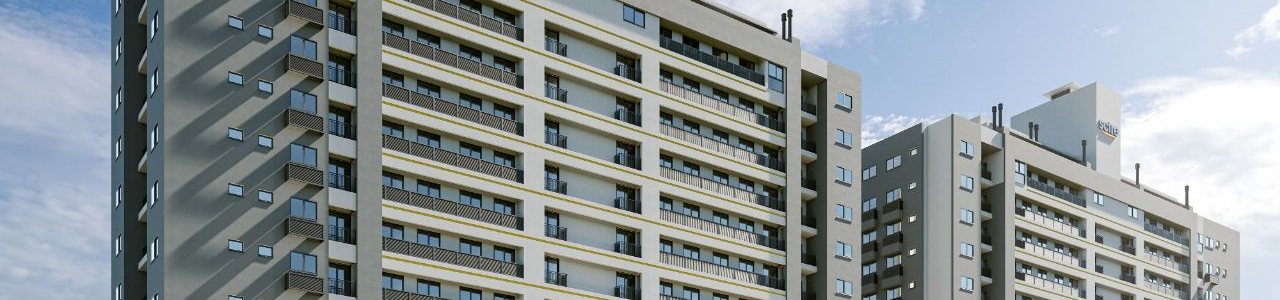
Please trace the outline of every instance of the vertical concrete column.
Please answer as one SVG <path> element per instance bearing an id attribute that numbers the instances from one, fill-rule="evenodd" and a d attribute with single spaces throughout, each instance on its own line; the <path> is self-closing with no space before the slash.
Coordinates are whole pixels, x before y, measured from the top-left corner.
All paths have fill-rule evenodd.
<path id="1" fill-rule="evenodd" d="M 382 219 L 380 179 L 378 176 L 357 176 L 357 199 L 355 221 L 357 247 L 356 254 L 355 278 L 366 279 L 381 277 L 382 244 L 380 231 Z M 380 86 L 376 84 L 366 84 L 357 89 L 355 114 L 357 137 L 356 174 L 380 174 L 382 168 L 381 125 L 382 115 Z M 355 6 L 355 12 L 360 18 L 356 25 L 357 37 L 357 49 L 363 49 L 362 54 L 356 56 L 355 66 L 358 82 L 377 83 L 381 81 L 382 57 L 381 52 L 376 50 L 381 48 L 382 1 L 358 1 Z M 358 298 L 375 299 L 383 297 L 380 284 L 367 280 L 357 283 L 356 292 Z"/>

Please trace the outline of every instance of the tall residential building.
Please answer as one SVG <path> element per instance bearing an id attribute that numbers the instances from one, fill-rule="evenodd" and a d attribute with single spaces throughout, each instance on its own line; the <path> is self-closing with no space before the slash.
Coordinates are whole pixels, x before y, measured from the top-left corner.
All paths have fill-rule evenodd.
<path id="1" fill-rule="evenodd" d="M 860 162 L 860 75 L 802 51 L 798 39 L 707 0 L 321 0 L 225 1 L 113 0 L 112 299 L 582 299 L 837 299 L 855 296 L 857 222 L 853 212 L 860 191 L 854 173 Z"/>
<path id="2" fill-rule="evenodd" d="M 1120 169 L 1120 95 L 1096 83 L 1083 87 L 1070 84 L 1046 93 L 1049 101 L 1015 116 L 1005 125 L 1002 106 L 992 108 L 995 118 L 983 117 L 968 119 L 951 116 L 930 125 L 912 127 L 863 149 L 861 224 L 861 299 L 1213 299 L 1240 299 L 1239 232 L 1196 214 L 1187 199 L 1171 196 L 1140 184 L 1140 176 L 1122 178 Z"/>

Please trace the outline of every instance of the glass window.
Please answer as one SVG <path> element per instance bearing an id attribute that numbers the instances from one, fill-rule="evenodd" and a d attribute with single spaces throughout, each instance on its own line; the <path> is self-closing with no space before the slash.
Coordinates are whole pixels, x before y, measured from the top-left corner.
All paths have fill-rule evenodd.
<path id="1" fill-rule="evenodd" d="M 837 107 L 849 109 L 853 109 L 853 97 L 850 95 L 843 92 L 838 92 L 836 99 L 836 103 Z"/>
<path id="2" fill-rule="evenodd" d="M 243 76 L 240 74 L 233 72 L 228 72 L 227 82 L 237 85 L 243 85 Z"/>
<path id="3" fill-rule="evenodd" d="M 389 223 L 383 223 L 382 228 L 382 236 L 388 238 L 399 240 L 404 240 L 404 230 L 403 226 L 395 224 Z"/>
<path id="4" fill-rule="evenodd" d="M 900 166 L 901 166 L 902 155 L 898 155 L 894 157 L 887 160 L 886 161 L 886 171 L 895 169 L 896 168 Z"/>
<path id="5" fill-rule="evenodd" d="M 289 53 L 301 57 L 312 60 L 317 60 L 318 52 L 316 42 L 299 36 L 294 35 L 290 37 L 290 44 Z"/>
<path id="6" fill-rule="evenodd" d="M 382 176 L 382 185 L 398 189 L 404 189 L 404 180 L 403 176 L 395 173 L 384 172 Z"/>
<path id="7" fill-rule="evenodd" d="M 974 187 L 974 178 L 971 177 L 966 175 L 961 175 L 960 188 L 967 191 L 973 191 Z"/>
<path id="8" fill-rule="evenodd" d="M 463 45 L 459 45 L 459 56 L 465 59 L 472 60 L 472 61 L 481 62 L 483 59 L 483 54 L 480 50 L 476 49 Z"/>
<path id="9" fill-rule="evenodd" d="M 974 245 L 967 243 L 961 242 L 959 251 L 961 257 L 969 258 L 973 258 L 974 252 Z"/>
<path id="10" fill-rule="evenodd" d="M 623 19 L 627 22 L 643 28 L 645 25 L 645 21 L 646 13 L 629 5 L 624 4 L 623 15 Z"/>
<path id="11" fill-rule="evenodd" d="M 262 80 L 258 80 L 258 82 L 257 87 L 260 92 L 269 93 L 267 94 L 273 93 L 273 83 L 268 81 Z"/>
<path id="12" fill-rule="evenodd" d="M 258 192 L 258 200 L 264 202 L 268 203 L 272 203 L 273 201 L 273 193 L 268 191 L 260 190 Z"/>
<path id="13" fill-rule="evenodd" d="M 459 142 L 459 154 L 469 157 L 479 159 L 483 159 L 482 148 L 479 146 L 475 145 L 464 142 Z"/>
<path id="14" fill-rule="evenodd" d="M 290 107 L 300 111 L 312 114 L 317 114 L 317 96 L 313 94 L 307 93 L 293 88 L 290 92 Z"/>
<path id="15" fill-rule="evenodd" d="M 902 190 L 901 188 L 897 188 L 886 193 L 886 203 L 890 203 L 897 200 L 901 200 L 902 198 Z"/>
<path id="16" fill-rule="evenodd" d="M 482 196 L 477 193 L 466 191 L 459 191 L 459 202 L 462 204 L 471 206 L 476 207 L 482 207 Z"/>
<path id="17" fill-rule="evenodd" d="M 404 280 L 402 276 L 388 273 L 382 273 L 382 288 L 399 291 L 404 291 Z"/>
<path id="18" fill-rule="evenodd" d="M 398 124 L 384 121 L 382 125 L 382 134 L 384 135 L 402 139 L 404 138 L 404 127 Z"/>
<path id="19" fill-rule="evenodd" d="M 852 221 L 852 210 L 848 207 L 842 204 L 836 204 L 836 215 L 838 219 L 846 221 Z"/>
<path id="20" fill-rule="evenodd" d="M 837 138 L 836 142 L 840 145 L 847 146 L 852 146 L 853 142 L 853 134 L 849 132 L 842 129 L 837 129 L 837 134 L 836 138 Z"/>
<path id="21" fill-rule="evenodd" d="M 515 164 L 515 156 L 510 154 L 494 151 L 493 154 L 493 163 L 510 168 L 514 168 Z"/>
<path id="22" fill-rule="evenodd" d="M 961 276 L 963 277 L 960 277 L 960 290 L 968 292 L 972 292 L 974 288 L 974 285 L 973 278 L 965 276 Z"/>
<path id="23" fill-rule="evenodd" d="M 865 181 L 875 177 L 877 174 L 877 166 L 872 166 L 862 171 L 862 180 Z"/>
<path id="24" fill-rule="evenodd" d="M 317 220 L 317 204 L 313 201 L 297 198 L 290 198 L 290 216 L 311 220 Z"/>
<path id="25" fill-rule="evenodd" d="M 419 280 L 417 284 L 416 292 L 421 295 L 424 295 L 432 297 L 441 297 L 441 287 L 440 283 L 431 281 L 427 281 Z"/>
<path id="26" fill-rule="evenodd" d="M 970 210 L 962 208 L 960 210 L 960 222 L 966 224 L 970 225 L 974 224 L 974 212 Z"/>
<path id="27" fill-rule="evenodd" d="M 296 144 L 290 144 L 290 162 L 300 164 L 306 166 L 313 167 L 313 168 L 317 166 L 317 152 L 315 148 L 305 146 Z"/>
<path id="28" fill-rule="evenodd" d="M 441 238 L 439 233 L 421 230 L 418 230 L 416 242 L 419 244 L 425 245 L 433 247 L 440 247 L 441 243 Z"/>
<path id="29" fill-rule="evenodd" d="M 852 245 L 842 242 L 837 242 L 835 251 L 837 256 L 845 258 L 851 258 L 853 252 Z"/>
<path id="30" fill-rule="evenodd" d="M 836 294 L 848 296 L 853 294 L 852 282 L 841 279 L 837 279 L 837 287 Z"/>
<path id="31" fill-rule="evenodd" d="M 492 256 L 493 259 L 505 262 L 514 262 L 515 253 L 516 252 L 512 249 L 494 246 Z"/>
<path id="32" fill-rule="evenodd" d="M 847 169 L 843 167 L 837 167 L 837 175 L 836 173 L 837 180 L 843 183 L 851 183 L 853 175 L 852 171 Z"/>
<path id="33" fill-rule="evenodd" d="M 228 16 L 228 18 L 227 25 L 232 28 L 239 30 L 243 30 L 243 19 L 240 18 L 235 16 Z"/>
<path id="34" fill-rule="evenodd" d="M 459 300 L 482 300 L 482 294 L 480 290 L 469 288 L 461 287 L 459 290 Z"/>
<path id="35" fill-rule="evenodd" d="M 263 25 L 259 25 L 258 28 L 257 33 L 259 37 L 270 39 L 273 38 L 273 29 L 270 27 Z"/>
<path id="36" fill-rule="evenodd" d="M 512 202 L 504 200 L 494 199 L 493 204 L 493 211 L 504 214 L 509 215 L 515 215 L 515 204 Z"/>
<path id="37" fill-rule="evenodd" d="M 243 196 L 243 186 L 236 184 L 228 184 L 228 186 L 227 193 L 231 195 L 239 197 Z"/>
<path id="38" fill-rule="evenodd" d="M 464 107 L 472 109 L 472 110 L 481 111 L 483 110 L 483 105 L 481 99 L 477 97 L 465 94 L 459 94 L 459 102 L 458 104 Z"/>
<path id="39" fill-rule="evenodd" d="M 241 241 L 237 240 L 228 240 L 227 248 L 229 251 L 238 252 L 243 252 L 243 244 Z"/>
<path id="40" fill-rule="evenodd" d="M 459 252 L 472 255 L 478 256 L 482 256 L 482 247 L 480 242 L 463 239 L 459 240 Z"/>
<path id="41" fill-rule="evenodd" d="M 439 184 L 419 180 L 418 182 L 417 180 L 416 193 L 436 198 L 441 198 L 441 189 Z"/>
<path id="42" fill-rule="evenodd" d="M 400 24 L 384 19 L 382 29 L 383 33 L 388 33 L 395 36 L 402 37 L 404 36 L 404 26 Z"/>
<path id="43" fill-rule="evenodd" d="M 264 245 L 259 245 L 258 248 L 257 254 L 262 257 L 269 258 L 273 257 L 273 251 L 272 247 Z"/>
<path id="44" fill-rule="evenodd" d="M 876 209 L 878 200 L 874 197 L 872 197 L 862 202 L 862 212 L 867 212 Z"/>
<path id="45" fill-rule="evenodd" d="M 160 25 L 158 16 L 159 12 L 158 10 L 152 14 L 151 21 L 147 24 L 149 25 L 148 36 L 148 40 L 153 40 L 158 34 L 159 29 Z"/>
<path id="46" fill-rule="evenodd" d="M 269 148 L 267 149 L 273 148 L 273 138 L 263 135 L 259 135 L 258 138 L 258 144 L 260 147 Z"/>
<path id="47" fill-rule="evenodd" d="M 149 193 L 149 201 L 150 201 L 149 205 L 153 205 L 157 203 L 160 197 L 159 188 L 159 181 L 154 181 L 150 188 Z"/>
<path id="48" fill-rule="evenodd" d="M 785 93 L 785 68 L 781 67 L 771 62 L 768 65 L 768 85 L 769 89 L 782 93 Z"/>
<path id="49" fill-rule="evenodd" d="M 227 134 L 228 138 L 238 141 L 243 141 L 243 134 L 242 130 L 235 128 L 228 128 L 228 130 Z"/>
<path id="50" fill-rule="evenodd" d="M 966 141 L 961 141 L 960 144 L 960 154 L 967 157 L 971 157 L 970 158 L 974 156 L 974 150 L 973 145 Z"/>

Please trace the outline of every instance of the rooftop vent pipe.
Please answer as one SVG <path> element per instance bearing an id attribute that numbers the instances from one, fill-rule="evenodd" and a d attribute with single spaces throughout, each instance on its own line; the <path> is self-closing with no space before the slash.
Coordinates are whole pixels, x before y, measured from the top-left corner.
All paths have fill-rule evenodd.
<path id="1" fill-rule="evenodd" d="M 998 103 L 997 108 L 997 114 L 996 121 L 998 125 L 996 126 L 1002 128 L 1003 126 L 1003 103 Z"/>
<path id="2" fill-rule="evenodd" d="M 1141 164 L 1139 163 L 1135 163 L 1135 185 L 1139 187 L 1140 188 L 1141 187 L 1140 180 L 1140 168 Z"/>
<path id="3" fill-rule="evenodd" d="M 1081 164 L 1087 166 L 1087 140 L 1082 139 L 1081 142 L 1082 151 L 1081 154 L 1082 154 L 1081 159 Z"/>
<path id="4" fill-rule="evenodd" d="M 1184 188 L 1184 208 L 1189 208 L 1189 185 L 1185 185 Z"/>

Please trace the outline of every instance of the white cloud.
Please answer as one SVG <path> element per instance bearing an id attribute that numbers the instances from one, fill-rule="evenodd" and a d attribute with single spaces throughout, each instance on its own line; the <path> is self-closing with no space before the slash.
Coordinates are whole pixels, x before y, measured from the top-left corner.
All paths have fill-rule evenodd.
<path id="1" fill-rule="evenodd" d="M 1280 120 L 1275 114 L 1280 108 L 1280 73 L 1259 73 L 1229 69 L 1212 69 L 1193 76 L 1179 76 L 1147 80 L 1123 92 L 1128 102 L 1133 103 L 1124 109 L 1125 146 L 1123 159 L 1126 166 L 1138 161 L 1143 164 L 1142 183 L 1180 195 L 1183 184 L 1191 184 L 1191 204 L 1196 211 L 1240 231 L 1241 235 L 1242 269 L 1239 273 L 1245 293 L 1240 299 L 1261 299 L 1280 294 L 1280 287 L 1271 283 L 1269 270 L 1280 269 L 1280 257 L 1269 255 L 1280 242 L 1280 203 L 1276 198 L 1280 193 L 1280 185 L 1275 184 L 1280 177 Z"/>
<path id="2" fill-rule="evenodd" d="M 1109 37 L 1114 35 L 1120 32 L 1120 28 L 1116 26 L 1111 26 L 1109 27 L 1095 28 L 1094 33 L 1103 38 Z"/>
<path id="3" fill-rule="evenodd" d="M 804 47 L 814 49 L 845 44 L 851 38 L 856 40 L 865 37 L 865 29 L 899 21 L 916 21 L 924 15 L 925 0 L 783 0 L 779 1 L 767 0 L 714 0 L 731 8 L 769 24 L 770 28 L 780 29 L 780 15 L 789 8 L 794 10 L 794 35 L 802 41 Z"/>
<path id="4" fill-rule="evenodd" d="M 109 167 L 107 163 L 109 138 L 109 76 L 106 39 L 81 28 L 101 28 L 82 19 L 55 13 L 37 13 L 20 6 L 0 4 L 0 46 L 0 65 L 6 70 L 0 73 L 0 100 L 5 108 L 0 111 L 0 165 L 7 166 L 0 169 L 0 219 L 6 224 L 0 227 L 0 271 L 1 299 L 86 299 L 108 294 L 110 273 L 109 202 Z"/>
<path id="5" fill-rule="evenodd" d="M 1233 48 L 1226 50 L 1226 54 L 1235 57 L 1239 57 L 1251 51 L 1260 44 L 1278 40 L 1280 40 L 1280 1 L 1278 4 L 1267 11 L 1259 22 L 1247 28 L 1239 33 L 1234 37 L 1235 45 Z"/>
<path id="6" fill-rule="evenodd" d="M 862 136 L 862 146 L 865 147 L 920 123 L 930 123 L 942 118 L 941 116 L 916 117 L 893 114 L 887 115 L 868 115 L 864 116 L 861 130 Z"/>

